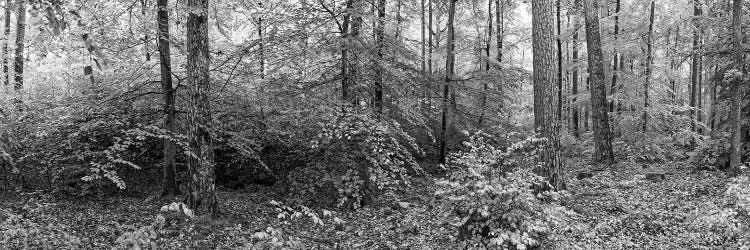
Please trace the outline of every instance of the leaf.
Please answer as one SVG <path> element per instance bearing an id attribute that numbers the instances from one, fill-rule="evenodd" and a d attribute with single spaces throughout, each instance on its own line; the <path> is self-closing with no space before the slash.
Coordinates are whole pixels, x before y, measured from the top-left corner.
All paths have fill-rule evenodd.
<path id="1" fill-rule="evenodd" d="M 90 66 L 85 66 L 84 69 L 84 74 L 87 76 L 94 74 L 93 73 L 92 67 Z"/>

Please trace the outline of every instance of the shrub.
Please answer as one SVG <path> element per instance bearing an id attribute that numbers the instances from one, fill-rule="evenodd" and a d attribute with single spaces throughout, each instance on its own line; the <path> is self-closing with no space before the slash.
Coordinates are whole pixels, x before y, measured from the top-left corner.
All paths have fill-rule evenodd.
<path id="1" fill-rule="evenodd" d="M 515 144 L 506 150 L 498 149 L 486 143 L 486 134 L 476 133 L 467 144 L 470 149 L 465 152 L 454 155 L 449 165 L 454 171 L 450 178 L 439 182 L 440 188 L 436 195 L 442 199 L 441 206 L 447 211 L 446 218 L 458 222 L 459 238 L 466 247 L 487 247 L 513 249 L 526 249 L 543 246 L 554 227 L 564 221 L 566 210 L 557 203 L 562 197 L 560 192 L 549 191 L 535 194 L 532 187 L 546 182 L 543 178 L 531 172 L 532 160 L 522 162 L 515 159 L 535 159 L 536 151 L 535 145 L 544 139 L 531 138 Z M 502 169 L 512 170 L 507 172 Z"/>

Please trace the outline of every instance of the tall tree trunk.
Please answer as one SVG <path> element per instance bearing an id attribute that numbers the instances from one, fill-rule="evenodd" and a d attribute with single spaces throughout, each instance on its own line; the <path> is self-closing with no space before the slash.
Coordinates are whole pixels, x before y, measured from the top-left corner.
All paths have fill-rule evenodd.
<path id="1" fill-rule="evenodd" d="M 382 115 L 383 109 L 383 74 L 384 69 L 382 65 L 384 64 L 384 60 L 385 18 L 385 12 L 386 4 L 385 0 L 378 0 L 377 12 L 378 16 L 378 23 L 376 33 L 376 40 L 378 62 L 375 66 L 376 72 L 375 88 L 374 99 L 374 107 L 375 111 L 378 115 Z"/>
<path id="2" fill-rule="evenodd" d="M 694 17 L 693 26 L 693 47 L 692 56 L 691 79 L 690 104 L 691 110 L 691 124 L 693 132 L 697 132 L 696 114 L 697 102 L 698 83 L 700 75 L 700 68 L 699 66 L 700 62 L 699 47 L 700 43 L 699 30 L 697 19 L 701 14 L 700 0 L 694 0 Z"/>
<path id="3" fill-rule="evenodd" d="M 646 132 L 648 128 L 648 108 L 650 107 L 649 98 L 649 91 L 651 83 L 652 72 L 653 58 L 653 35 L 654 31 L 653 29 L 655 14 L 655 5 L 654 0 L 652 0 L 650 5 L 649 28 L 647 40 L 646 79 L 644 86 L 644 100 L 643 123 L 643 132 Z"/>
<path id="4" fill-rule="evenodd" d="M 148 32 L 147 22 L 144 21 L 142 24 L 144 26 L 142 27 L 144 34 L 143 41 L 143 48 L 145 56 L 146 61 L 150 61 L 151 56 L 150 53 L 149 35 Z M 148 0 L 141 0 L 141 20 L 147 20 L 146 11 L 148 7 Z"/>
<path id="5" fill-rule="evenodd" d="M 617 86 L 618 74 L 618 59 L 617 42 L 619 31 L 619 15 L 621 7 L 621 3 L 620 0 L 616 0 L 615 14 L 614 27 L 614 41 L 615 45 L 613 53 L 614 57 L 613 61 L 612 82 L 610 91 L 612 96 L 612 100 L 609 104 L 609 111 L 614 113 L 615 109 L 615 96 L 618 91 L 619 87 Z"/>
<path id="6" fill-rule="evenodd" d="M 495 0 L 495 4 L 496 18 L 497 21 L 496 26 L 496 33 L 497 53 L 496 58 L 498 62 L 502 63 L 503 59 L 503 51 L 504 29 L 504 18 L 505 4 L 504 0 Z"/>
<path id="7" fill-rule="evenodd" d="M 4 38 L 2 48 L 3 72 L 3 76 L 4 86 L 8 86 L 10 82 L 10 77 L 8 64 L 9 62 L 8 49 L 10 41 L 11 21 L 11 16 L 12 0 L 7 0 L 5 7 L 5 16 L 4 18 L 5 22 Z"/>
<path id="8" fill-rule="evenodd" d="M 714 138 L 718 129 L 717 130 L 716 123 L 717 115 L 718 111 L 717 92 L 717 87 L 720 81 L 718 74 L 718 65 L 714 64 L 714 68 L 712 76 L 710 93 L 711 99 L 710 115 L 709 117 L 711 133 L 710 134 L 712 138 Z"/>
<path id="9" fill-rule="evenodd" d="M 731 110 L 730 118 L 732 121 L 730 147 L 730 167 L 734 173 L 739 172 L 742 161 L 742 117 L 741 113 L 742 105 L 742 100 L 744 93 L 742 83 L 742 77 L 735 77 L 732 85 Z M 734 68 L 738 73 L 743 71 L 743 66 L 742 29 L 742 0 L 733 0 L 733 13 L 732 24 L 733 38 L 732 38 L 734 53 Z"/>
<path id="10" fill-rule="evenodd" d="M 445 163 L 447 154 L 446 150 L 447 140 L 447 132 L 449 124 L 449 117 L 450 87 L 453 76 L 454 70 L 454 28 L 455 6 L 456 0 L 449 0 L 449 4 L 447 29 L 446 62 L 445 66 L 446 70 L 445 75 L 443 90 L 442 112 L 441 131 L 441 136 L 439 162 L 441 163 Z"/>
<path id="11" fill-rule="evenodd" d="M 556 23 L 557 37 L 556 41 L 557 45 L 557 111 L 558 119 L 562 119 L 563 94 L 562 96 L 563 86 L 563 80 L 562 76 L 563 68 L 562 44 L 561 15 L 561 0 L 556 0 Z"/>
<path id="12" fill-rule="evenodd" d="M 428 2 L 428 66 L 428 71 L 430 74 L 433 73 L 433 39 L 433 0 L 427 0 Z M 430 85 L 430 93 L 432 93 L 431 84 Z"/>
<path id="13" fill-rule="evenodd" d="M 490 72 L 490 56 L 491 52 L 492 32 L 493 28 L 492 11 L 492 0 L 488 0 L 488 17 L 487 36 L 485 46 L 486 57 L 485 60 L 485 70 Z M 481 94 L 481 109 L 478 121 L 478 126 L 480 129 L 483 123 L 486 111 L 487 100 L 488 96 L 487 94 L 488 90 L 488 85 L 487 81 L 484 81 L 483 86 L 483 90 Z"/>
<path id="14" fill-rule="evenodd" d="M 612 142 L 613 136 L 609 126 L 606 97 L 606 88 L 604 76 L 604 68 L 602 58 L 601 37 L 599 28 L 598 5 L 597 0 L 585 0 L 585 15 L 586 31 L 588 54 L 588 69 L 592 85 L 590 87 L 592 107 L 591 106 L 593 120 L 592 123 L 594 132 L 595 154 L 595 160 L 604 162 L 610 164 L 614 164 L 614 156 L 612 148 Z"/>
<path id="15" fill-rule="evenodd" d="M 210 63 L 208 25 L 208 0 L 188 0 L 189 13 L 187 23 L 187 46 L 188 50 L 187 65 L 187 78 L 189 89 L 190 106 L 188 112 L 189 139 L 194 156 L 189 157 L 188 172 L 189 179 L 187 187 L 187 205 L 198 213 L 203 204 L 211 216 L 218 217 L 220 213 L 217 195 L 215 191 L 215 164 L 212 140 L 210 134 L 211 127 L 210 86 L 209 67 Z"/>
<path id="16" fill-rule="evenodd" d="M 17 19 L 16 40 L 15 60 L 14 65 L 15 72 L 14 77 L 15 82 L 14 89 L 18 91 L 22 90 L 24 84 L 23 80 L 24 68 L 24 61 L 25 57 L 24 54 L 25 40 L 26 18 L 26 0 L 19 0 L 18 3 Z"/>
<path id="17" fill-rule="evenodd" d="M 578 59 L 579 57 L 579 17 L 577 13 L 573 20 L 573 34 L 572 55 L 572 59 L 574 66 L 572 74 L 572 95 L 577 97 L 578 93 L 579 71 Z M 576 138 L 580 138 L 579 125 L 579 111 L 578 107 L 575 103 L 578 99 L 574 97 L 572 100 L 573 104 L 572 111 L 572 130 L 573 134 Z"/>
<path id="18" fill-rule="evenodd" d="M 176 134 L 175 113 L 175 105 L 174 90 L 172 86 L 171 67 L 170 39 L 169 30 L 169 11 L 167 5 L 169 0 L 158 0 L 157 3 L 158 10 L 157 15 L 157 19 L 159 34 L 158 39 L 160 58 L 161 81 L 164 104 L 163 108 L 165 113 L 165 118 L 164 127 L 171 137 Z M 180 191 L 176 181 L 175 161 L 176 149 L 176 143 L 170 139 L 164 139 L 163 173 L 162 184 L 162 196 L 173 195 L 178 195 Z"/>
<path id="19" fill-rule="evenodd" d="M 554 2 L 550 0 L 537 0 L 532 2 L 532 34 L 533 68 L 534 106 L 534 124 L 536 132 L 542 137 L 547 139 L 541 153 L 541 160 L 544 164 L 537 172 L 542 176 L 546 177 L 550 184 L 557 190 L 565 189 L 560 156 L 558 134 L 559 130 L 557 114 L 555 107 L 555 86 L 558 82 L 555 64 L 555 49 L 556 38 L 554 29 L 555 21 Z"/>
<path id="20" fill-rule="evenodd" d="M 425 34 L 425 0 L 421 0 L 420 9 L 421 7 L 420 16 L 420 21 L 421 29 L 420 36 L 421 40 L 420 44 L 421 48 L 421 61 L 420 59 L 422 73 L 426 72 L 426 61 Z"/>
<path id="21" fill-rule="evenodd" d="M 353 8 L 354 0 L 347 0 L 341 28 L 342 45 L 341 54 L 341 72 L 342 78 L 341 82 L 342 94 L 342 101 L 348 104 L 355 105 L 355 100 L 350 92 L 350 74 L 349 69 L 350 65 L 349 60 L 349 49 L 350 45 L 349 36 L 349 25 Z"/>

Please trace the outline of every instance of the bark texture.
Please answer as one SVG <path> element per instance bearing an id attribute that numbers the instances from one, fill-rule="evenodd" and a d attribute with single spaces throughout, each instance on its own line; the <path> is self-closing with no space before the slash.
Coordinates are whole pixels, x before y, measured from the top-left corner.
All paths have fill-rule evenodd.
<path id="1" fill-rule="evenodd" d="M 730 118 L 732 121 L 730 147 L 730 167 L 734 172 L 738 172 L 742 163 L 742 140 L 741 136 L 742 130 L 742 117 L 741 113 L 742 105 L 742 98 L 744 94 L 741 77 L 736 77 L 732 85 L 732 90 Z M 732 24 L 733 38 L 732 38 L 734 54 L 734 69 L 739 72 L 743 71 L 742 35 L 742 0 L 733 0 L 733 13 Z"/>
<path id="2" fill-rule="evenodd" d="M 190 105 L 188 112 L 188 121 L 190 144 L 193 156 L 189 157 L 188 166 L 188 173 L 189 179 L 187 187 L 187 204 L 197 213 L 201 213 L 201 208 L 205 206 L 206 212 L 215 217 L 219 216 L 219 206 L 215 188 L 215 163 L 212 139 L 210 135 L 211 122 L 209 66 L 210 62 L 208 28 L 208 0 L 188 0 L 189 13 L 187 23 L 187 46 L 188 50 L 187 67 L 187 76 Z"/>
<path id="3" fill-rule="evenodd" d="M 585 15 L 587 46 L 588 50 L 588 68 L 590 79 L 590 84 L 592 125 L 594 133 L 595 152 L 594 159 L 608 164 L 614 164 L 614 156 L 612 148 L 612 144 L 613 136 L 609 125 L 608 110 L 606 98 L 606 89 L 604 75 L 604 71 L 600 32 L 597 0 L 586 0 L 584 11 Z"/>
<path id="4" fill-rule="evenodd" d="M 442 112 L 441 127 L 441 137 L 439 161 L 441 163 L 446 163 L 447 147 L 447 131 L 449 124 L 449 113 L 450 91 L 451 82 L 453 77 L 454 69 L 454 28 L 455 6 L 456 0 L 449 0 L 449 14 L 447 26 L 446 65 L 446 69 L 443 90 Z"/>
<path id="5" fill-rule="evenodd" d="M 26 0 L 19 0 L 18 3 L 17 17 L 16 38 L 16 45 L 14 67 L 15 71 L 14 78 L 14 89 L 18 91 L 23 89 L 24 81 L 23 75 L 24 73 L 24 63 L 25 55 L 24 57 L 25 40 L 26 18 Z"/>
<path id="6" fill-rule="evenodd" d="M 5 13 L 4 22 L 5 26 L 4 33 L 4 39 L 2 47 L 3 73 L 3 77 L 4 85 L 7 86 L 10 84 L 10 77 L 8 63 L 8 44 L 10 43 L 11 19 L 11 12 L 12 0 L 7 0 L 5 7 Z"/>
<path id="7" fill-rule="evenodd" d="M 175 113 L 175 105 L 174 90 L 172 86 L 171 67 L 170 39 L 169 30 L 169 11 L 167 7 L 168 0 L 157 0 L 157 6 L 158 10 L 157 15 L 158 28 L 159 34 L 158 38 L 160 58 L 160 67 L 162 91 L 164 103 L 163 109 L 165 113 L 164 128 L 171 135 L 176 134 Z M 165 138 L 164 144 L 162 191 L 162 196 L 171 195 L 178 195 L 180 191 L 176 181 L 175 161 L 176 149 L 176 144 L 171 140 Z"/>
<path id="8" fill-rule="evenodd" d="M 532 31 L 533 70 L 534 106 L 534 123 L 536 131 L 540 136 L 547 139 L 541 151 L 541 159 L 543 164 L 537 173 L 547 178 L 550 184 L 557 190 L 565 190 L 565 184 L 563 178 L 559 147 L 558 132 L 559 128 L 555 104 L 555 85 L 557 84 L 556 59 L 555 13 L 553 0 L 537 0 L 532 2 Z"/>

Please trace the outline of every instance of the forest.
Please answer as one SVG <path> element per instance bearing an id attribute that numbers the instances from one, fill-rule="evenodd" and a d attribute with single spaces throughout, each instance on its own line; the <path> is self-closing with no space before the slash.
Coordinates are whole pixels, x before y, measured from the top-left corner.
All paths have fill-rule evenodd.
<path id="1" fill-rule="evenodd" d="M 2 69 L 0 93 L 0 249 L 654 249 L 750 249 L 750 17 L 750 0 L 136 0 L 0 0 Z"/>

